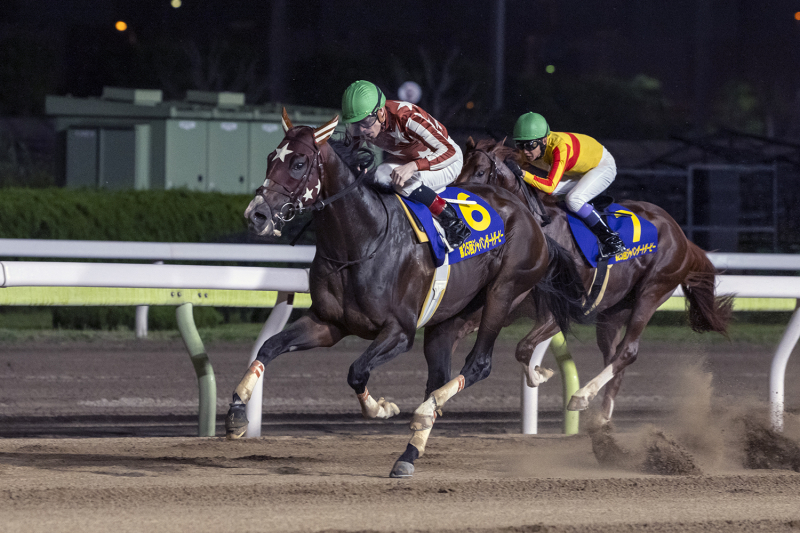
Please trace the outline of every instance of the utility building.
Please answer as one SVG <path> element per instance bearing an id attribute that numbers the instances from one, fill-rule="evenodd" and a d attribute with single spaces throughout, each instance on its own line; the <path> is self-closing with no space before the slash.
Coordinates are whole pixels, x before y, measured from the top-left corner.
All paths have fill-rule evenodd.
<path id="1" fill-rule="evenodd" d="M 285 135 L 281 127 L 281 105 L 246 106 L 243 93 L 188 91 L 184 101 L 162 101 L 161 90 L 129 89 L 106 87 L 101 98 L 46 97 L 46 113 L 54 118 L 60 149 L 58 171 L 60 182 L 67 187 L 99 187 L 113 189 L 169 189 L 180 188 L 228 193 L 248 193 L 264 182 L 268 157 Z M 339 110 L 286 105 L 292 124 L 319 126 L 338 114 Z"/>

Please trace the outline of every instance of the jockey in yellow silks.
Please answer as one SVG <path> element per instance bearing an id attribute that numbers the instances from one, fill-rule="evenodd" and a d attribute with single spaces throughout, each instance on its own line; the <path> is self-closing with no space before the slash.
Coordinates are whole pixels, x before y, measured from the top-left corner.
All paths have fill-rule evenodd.
<path id="1" fill-rule="evenodd" d="M 522 159 L 525 164 L 545 170 L 548 176 L 542 177 L 521 169 L 512 158 L 506 162 L 513 172 L 524 179 L 526 183 L 548 194 L 564 194 L 567 208 L 584 222 L 598 238 L 601 258 L 624 252 L 625 246 L 618 233 L 610 229 L 591 204 L 588 202 L 605 191 L 616 178 L 616 164 L 610 152 L 591 136 L 573 133 L 551 131 L 544 117 L 536 113 L 528 112 L 519 117 L 514 127 L 513 136 Z"/>

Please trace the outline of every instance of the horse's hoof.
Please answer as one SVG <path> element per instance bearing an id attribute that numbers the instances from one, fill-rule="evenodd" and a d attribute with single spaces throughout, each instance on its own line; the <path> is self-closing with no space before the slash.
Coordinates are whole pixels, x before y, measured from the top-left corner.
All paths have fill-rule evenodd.
<path id="1" fill-rule="evenodd" d="M 248 427 L 248 421 L 246 415 L 246 411 L 245 404 L 230 404 L 230 407 L 225 419 L 226 438 L 230 440 L 241 438 L 245 433 Z"/>
<path id="2" fill-rule="evenodd" d="M 390 474 L 390 478 L 409 478 L 413 476 L 415 468 L 413 464 L 408 462 L 397 460 Z"/>
<path id="3" fill-rule="evenodd" d="M 589 402 L 586 398 L 572 395 L 569 403 L 566 410 L 573 411 L 580 411 L 585 410 L 589 407 Z"/>

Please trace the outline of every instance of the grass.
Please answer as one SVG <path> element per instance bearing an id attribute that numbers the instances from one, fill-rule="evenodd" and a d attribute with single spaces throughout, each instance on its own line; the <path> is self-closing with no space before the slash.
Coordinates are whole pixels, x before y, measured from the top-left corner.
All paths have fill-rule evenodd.
<path id="1" fill-rule="evenodd" d="M 685 326 L 661 325 L 651 325 L 644 332 L 643 341 L 688 344 L 712 344 L 739 343 L 765 345 L 777 345 L 786 328 L 786 324 L 761 324 L 734 322 L 729 328 L 729 339 L 716 333 L 697 334 Z M 16 319 L 9 320 L 7 315 L 0 316 L 0 343 L 45 342 L 61 343 L 66 342 L 123 342 L 135 340 L 134 331 L 125 327 L 110 331 L 55 329 L 44 323 L 39 315 L 32 313 L 26 325 L 38 324 L 43 327 L 23 327 L 13 325 Z M 252 343 L 257 337 L 263 325 L 258 323 L 232 323 L 197 329 L 204 343 L 231 342 Z M 521 320 L 501 330 L 500 339 L 507 342 L 516 342 L 530 331 L 531 323 L 526 320 Z M 595 332 L 593 326 L 575 326 L 566 341 L 594 344 Z M 177 330 L 149 331 L 147 341 L 171 341 L 180 340 L 180 334 Z M 358 340 L 347 338 L 342 341 L 345 346 Z M 416 342 L 422 342 L 422 330 L 417 332 Z"/>

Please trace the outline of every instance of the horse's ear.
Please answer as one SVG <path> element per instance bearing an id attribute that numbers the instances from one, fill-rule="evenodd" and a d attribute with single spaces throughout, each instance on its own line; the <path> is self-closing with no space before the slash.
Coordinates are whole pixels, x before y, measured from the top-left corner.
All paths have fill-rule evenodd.
<path id="1" fill-rule="evenodd" d="M 469 137 L 466 143 L 467 152 L 474 150 L 476 145 L 471 135 Z"/>
<path id="2" fill-rule="evenodd" d="M 321 146 L 323 144 L 329 139 L 338 123 L 339 119 L 339 115 L 336 115 L 332 120 L 321 126 L 315 130 L 315 140 L 316 144 Z"/>
<path id="3" fill-rule="evenodd" d="M 291 120 L 290 120 L 286 111 L 285 106 L 282 110 L 282 125 L 284 132 L 286 132 L 293 127 Z"/>

